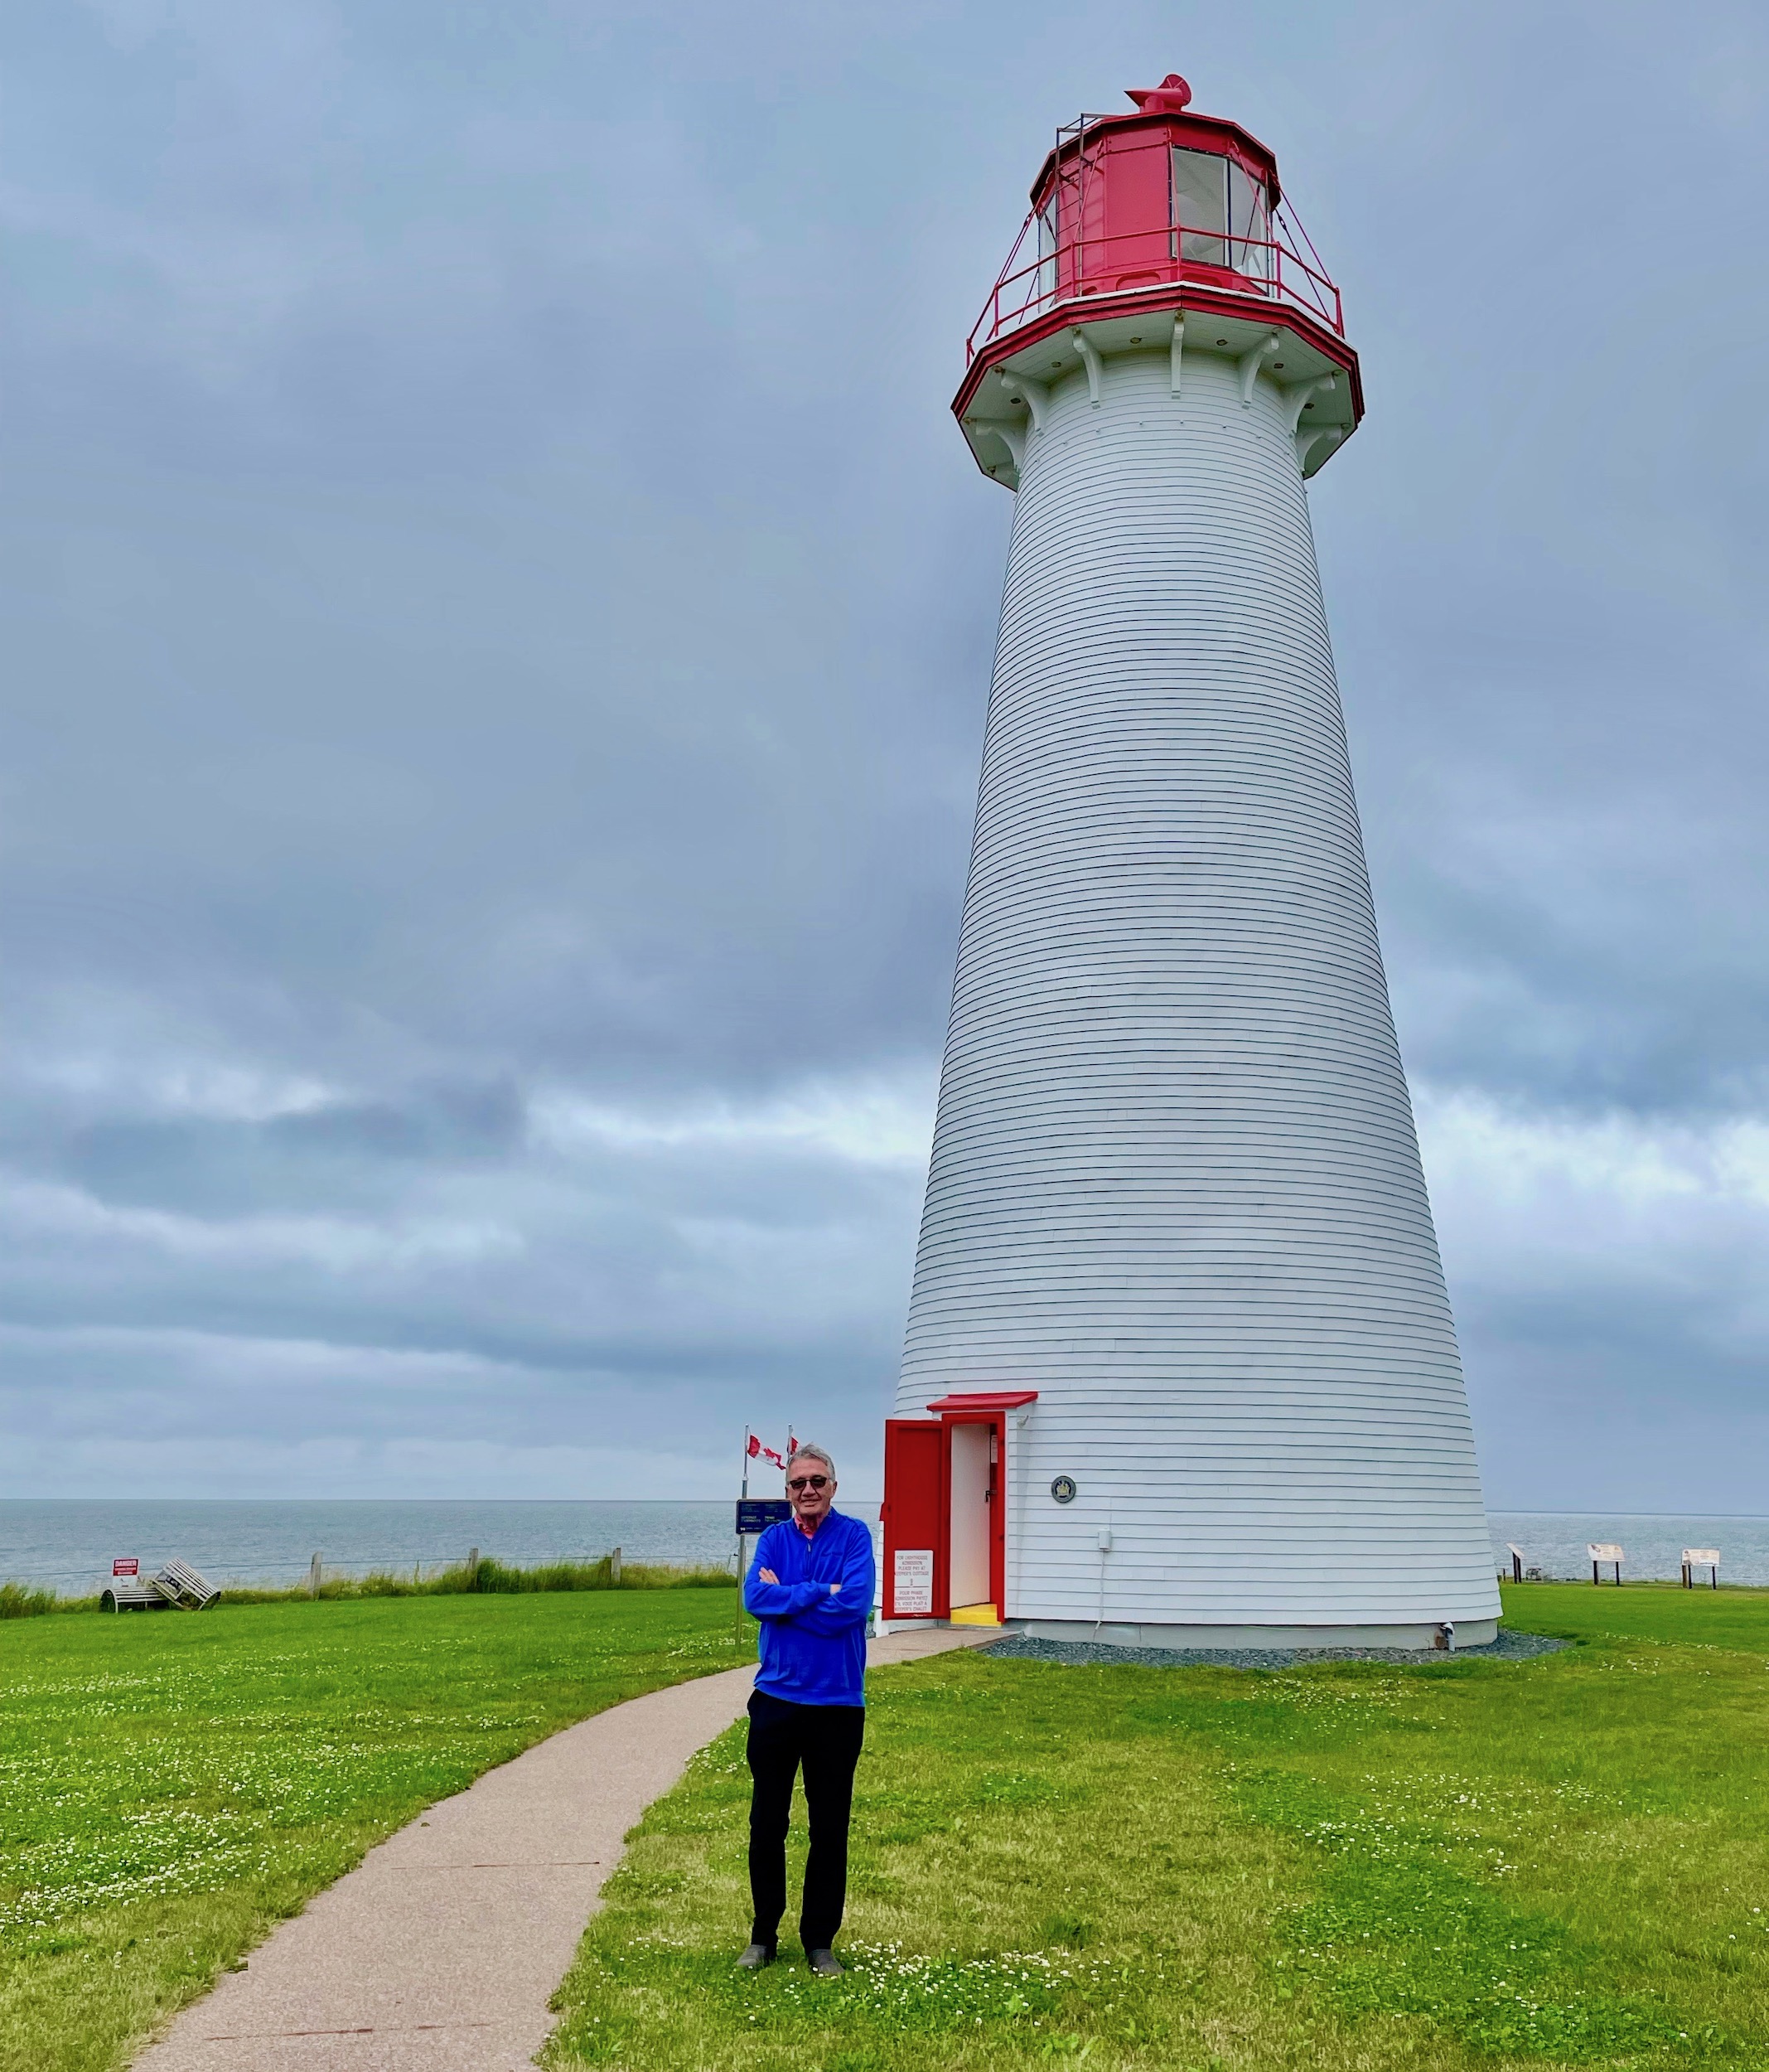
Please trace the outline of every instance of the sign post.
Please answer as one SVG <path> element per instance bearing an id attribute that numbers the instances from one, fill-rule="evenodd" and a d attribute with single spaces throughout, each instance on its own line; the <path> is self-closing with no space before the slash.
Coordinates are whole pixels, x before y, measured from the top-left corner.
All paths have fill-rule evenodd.
<path id="1" fill-rule="evenodd" d="M 747 1537 L 752 1534 L 758 1537 L 771 1526 L 791 1517 L 791 1504 L 784 1498 L 739 1498 L 736 1508 L 736 1527 L 741 1552 L 738 1581 L 738 1632 L 740 1636 L 743 1583 L 747 1566 Z"/>
<path id="2" fill-rule="evenodd" d="M 1621 1545 L 1614 1543 L 1588 1543 L 1587 1553 L 1592 1562 L 1593 1585 L 1601 1583 L 1600 1567 L 1605 1566 L 1613 1566 L 1615 1585 L 1621 1586 L 1621 1567 L 1624 1556 L 1624 1551 Z"/>
<path id="3" fill-rule="evenodd" d="M 1686 1589 L 1694 1587 L 1694 1570 L 1705 1566 L 1710 1571 L 1710 1587 L 1717 1590 L 1720 1554 L 1718 1549 L 1684 1548 L 1681 1555 L 1681 1585 Z"/>

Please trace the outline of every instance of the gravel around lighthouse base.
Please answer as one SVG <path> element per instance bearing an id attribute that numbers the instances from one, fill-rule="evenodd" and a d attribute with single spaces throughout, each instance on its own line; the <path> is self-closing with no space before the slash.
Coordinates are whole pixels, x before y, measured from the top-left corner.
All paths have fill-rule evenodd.
<path id="1" fill-rule="evenodd" d="M 1507 1594 L 1520 1624 L 1576 1644 L 1532 1658 L 1466 1655 L 1448 1662 L 1311 1661 L 1275 1670 L 1051 1663 L 985 1652 L 907 1665 L 875 1675 L 858 1791 L 843 1980 L 814 1980 L 795 1949 L 759 1976 L 734 1969 L 747 1921 L 743 1859 L 747 1790 L 740 1731 L 717 1740 L 639 1827 L 559 1997 L 562 2021 L 542 2060 L 552 2071 L 694 2072 L 732 2065 L 750 2072 L 918 2072 L 1082 2062 L 1099 2072 L 1477 2072 L 1594 2065 L 1649 2069 L 1769 2067 L 1769 1594 L 1526 1586 Z"/>
<path id="2" fill-rule="evenodd" d="M 1086 1642 L 1059 1642 L 1015 1634 L 991 1644 L 985 1652 L 1002 1658 L 1037 1660 L 1062 1664 L 1165 1668 L 1208 1666 L 1250 1670 L 1282 1670 L 1307 1663 L 1345 1661 L 1377 1661 L 1421 1667 L 1445 1666 L 1458 1659 L 1526 1659 L 1561 1649 L 1571 1644 L 1562 1639 L 1502 1630 L 1493 1642 L 1451 1652 L 1371 1648 L 1257 1649 L 1166 1649 Z"/>

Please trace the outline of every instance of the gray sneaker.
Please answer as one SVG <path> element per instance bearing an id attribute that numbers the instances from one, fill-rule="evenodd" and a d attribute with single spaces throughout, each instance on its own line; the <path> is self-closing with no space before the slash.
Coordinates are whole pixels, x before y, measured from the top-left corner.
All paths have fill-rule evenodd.
<path id="1" fill-rule="evenodd" d="M 748 1945 L 737 1961 L 737 1968 L 753 1972 L 758 1971 L 775 1961 L 776 1951 L 774 1948 L 761 1943 L 753 1943 Z"/>
<path id="2" fill-rule="evenodd" d="M 844 1974 L 844 1968 L 830 1948 L 810 1949 L 807 1953 L 808 1968 L 817 1976 L 828 1978 L 839 1978 Z"/>

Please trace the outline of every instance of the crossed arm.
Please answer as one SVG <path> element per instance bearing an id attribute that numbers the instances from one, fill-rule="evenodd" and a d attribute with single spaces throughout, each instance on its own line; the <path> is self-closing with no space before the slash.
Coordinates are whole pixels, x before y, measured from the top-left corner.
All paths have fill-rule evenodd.
<path id="1" fill-rule="evenodd" d="M 744 1591 L 746 1608 L 758 1619 L 785 1620 L 811 1632 L 833 1636 L 865 1623 L 873 1597 L 872 1559 L 869 1539 L 856 1536 L 836 1582 L 807 1581 L 792 1585 L 781 1584 L 774 1571 L 763 1566 L 752 1571 Z"/>

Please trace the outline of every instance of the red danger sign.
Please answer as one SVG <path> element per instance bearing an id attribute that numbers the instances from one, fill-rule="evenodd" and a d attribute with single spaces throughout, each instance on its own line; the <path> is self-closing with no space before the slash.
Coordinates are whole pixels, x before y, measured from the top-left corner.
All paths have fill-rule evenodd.
<path id="1" fill-rule="evenodd" d="M 138 1559 L 133 1557 L 118 1557 L 114 1560 L 113 1569 L 114 1577 L 133 1577 L 138 1576 L 139 1567 Z"/>

